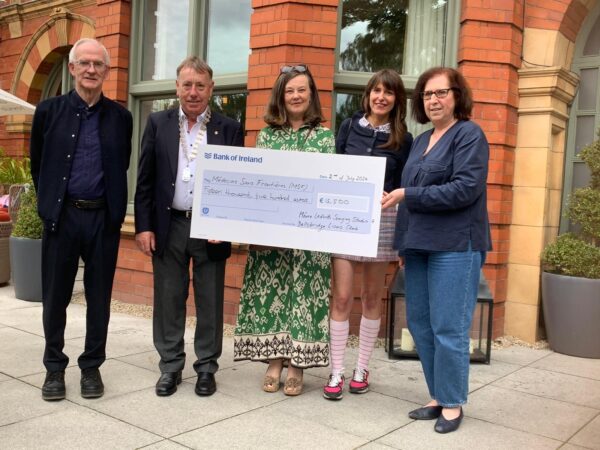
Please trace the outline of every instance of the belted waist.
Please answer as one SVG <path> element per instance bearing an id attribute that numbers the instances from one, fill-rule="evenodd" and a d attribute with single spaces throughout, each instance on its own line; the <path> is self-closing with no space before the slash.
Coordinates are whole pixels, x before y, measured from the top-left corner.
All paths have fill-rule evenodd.
<path id="1" fill-rule="evenodd" d="M 78 199 L 68 198 L 67 203 L 79 209 L 100 209 L 106 207 L 106 202 L 104 198 L 94 199 Z"/>
<path id="2" fill-rule="evenodd" d="M 171 211 L 172 215 L 179 217 L 184 217 L 187 219 L 191 219 L 192 215 L 192 210 L 184 210 L 186 211 L 174 209 L 172 207 Z"/>

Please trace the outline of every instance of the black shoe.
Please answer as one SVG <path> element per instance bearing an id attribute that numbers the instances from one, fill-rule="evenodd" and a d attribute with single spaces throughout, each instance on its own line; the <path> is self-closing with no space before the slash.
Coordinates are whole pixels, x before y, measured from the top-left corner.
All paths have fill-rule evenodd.
<path id="1" fill-rule="evenodd" d="M 162 373 L 158 381 L 157 380 L 155 391 L 157 396 L 169 396 L 177 391 L 177 385 L 181 384 L 182 380 L 182 374 L 181 370 L 176 372 L 172 372 Z"/>
<path id="2" fill-rule="evenodd" d="M 409 418 L 416 420 L 430 420 L 437 419 L 441 414 L 443 407 L 438 405 L 439 406 L 427 406 L 416 409 L 408 413 Z"/>
<path id="3" fill-rule="evenodd" d="M 43 400 L 49 401 L 56 400 L 60 400 L 64 399 L 66 395 L 66 391 L 64 379 L 64 371 L 56 371 L 52 372 L 47 372 L 44 383 L 42 387 L 42 396 Z"/>
<path id="4" fill-rule="evenodd" d="M 441 413 L 434 427 L 435 431 L 443 434 L 452 432 L 457 430 L 459 427 L 463 418 L 463 412 L 461 407 L 459 416 L 457 418 L 450 420 L 444 418 Z"/>
<path id="5" fill-rule="evenodd" d="M 215 377 L 213 373 L 203 372 L 198 373 L 198 377 L 195 389 L 195 393 L 200 396 L 210 396 L 216 392 L 216 386 Z"/>
<path id="6" fill-rule="evenodd" d="M 84 398 L 97 398 L 102 396 L 104 392 L 104 387 L 100 373 L 99 368 L 90 368 L 81 370 L 81 379 L 80 383 L 81 387 L 81 396 Z"/>

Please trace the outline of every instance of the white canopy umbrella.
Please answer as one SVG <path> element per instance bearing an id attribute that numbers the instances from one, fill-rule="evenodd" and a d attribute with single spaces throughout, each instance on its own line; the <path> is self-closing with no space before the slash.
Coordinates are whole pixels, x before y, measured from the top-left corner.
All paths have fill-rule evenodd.
<path id="1" fill-rule="evenodd" d="M 35 110 L 35 106 L 1 89 L 0 90 L 0 116 L 7 115 L 33 114 Z"/>

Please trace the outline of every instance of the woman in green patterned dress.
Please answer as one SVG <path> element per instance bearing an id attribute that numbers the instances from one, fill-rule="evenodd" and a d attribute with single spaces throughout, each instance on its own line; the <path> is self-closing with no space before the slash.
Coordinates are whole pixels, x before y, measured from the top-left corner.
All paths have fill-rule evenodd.
<path id="1" fill-rule="evenodd" d="M 299 395 L 302 391 L 303 369 L 329 365 L 329 327 L 330 255 L 325 253 L 283 248 L 251 246 L 246 264 L 234 344 L 234 359 L 269 362 L 262 389 L 267 392 L 279 391 L 280 379 L 285 361 L 288 368 L 284 389 L 285 395 Z M 276 150 L 331 153 L 335 152 L 334 136 L 330 130 L 322 126 L 323 116 L 315 82 L 306 65 L 283 66 L 272 91 L 265 119 L 268 126 L 260 131 L 257 138 L 257 147 Z"/>

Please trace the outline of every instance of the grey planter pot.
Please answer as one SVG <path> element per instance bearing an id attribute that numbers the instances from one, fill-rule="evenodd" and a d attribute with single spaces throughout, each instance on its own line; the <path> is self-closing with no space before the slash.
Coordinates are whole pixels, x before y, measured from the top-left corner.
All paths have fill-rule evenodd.
<path id="1" fill-rule="evenodd" d="M 545 325 L 550 347 L 556 352 L 574 356 L 589 358 L 600 358 L 600 280 L 582 278 L 559 275 L 543 272 L 542 277 L 542 296 Z"/>
<path id="2" fill-rule="evenodd" d="M 10 261 L 12 277 L 12 282 L 14 286 L 15 296 L 18 299 L 30 301 L 42 301 L 42 277 L 41 273 L 42 261 L 42 239 L 30 239 L 10 236 Z"/>

